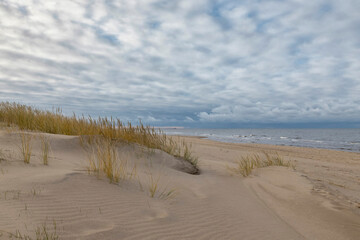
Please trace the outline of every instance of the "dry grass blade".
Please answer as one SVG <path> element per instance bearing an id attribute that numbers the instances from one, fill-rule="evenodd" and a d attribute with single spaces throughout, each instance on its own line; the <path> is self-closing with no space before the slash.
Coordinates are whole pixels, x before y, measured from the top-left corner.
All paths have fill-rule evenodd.
<path id="1" fill-rule="evenodd" d="M 176 194 L 176 190 L 175 189 L 171 189 L 169 190 L 166 188 L 165 188 L 160 192 L 159 197 L 160 199 L 164 199 L 165 200 L 170 199 L 174 197 L 175 197 Z"/>
<path id="2" fill-rule="evenodd" d="M 53 229 L 49 229 L 46 224 L 46 223 L 43 224 L 35 230 L 35 236 L 34 238 L 29 235 L 21 233 L 19 230 L 16 230 L 15 233 L 8 232 L 6 231 L 1 231 L 0 229 L 0 237 L 5 234 L 8 239 L 28 240 L 59 240 L 60 238 L 57 232 L 57 228 L 56 223 L 57 222 L 53 221 Z"/>
<path id="3" fill-rule="evenodd" d="M 55 221 L 53 221 L 53 231 L 49 231 L 51 230 L 47 228 L 46 223 L 42 225 L 43 226 L 37 228 L 35 232 L 36 234 L 36 240 L 58 240 L 59 238 L 57 231 L 57 226 Z"/>
<path id="4" fill-rule="evenodd" d="M 148 172 L 149 172 L 148 186 L 149 196 L 152 198 L 157 198 L 166 200 L 174 197 L 176 193 L 176 191 L 175 189 L 171 189 L 169 190 L 167 186 L 161 186 L 160 180 L 161 178 L 161 174 L 159 173 L 156 178 L 155 176 L 154 178 L 153 174 L 149 168 Z"/>
<path id="5" fill-rule="evenodd" d="M 277 153 L 274 155 L 269 154 L 264 152 L 263 155 L 263 160 L 260 155 L 256 154 L 250 155 L 248 155 L 244 157 L 242 156 L 240 160 L 236 163 L 236 167 L 230 168 L 228 169 L 231 171 L 242 175 L 245 177 L 250 175 L 253 169 L 271 166 L 279 166 L 290 167 L 294 168 L 294 166 L 290 161 L 286 161 Z"/>
<path id="6" fill-rule="evenodd" d="M 32 136 L 28 134 L 22 133 L 20 134 L 21 140 L 21 145 L 20 147 L 21 153 L 24 163 L 29 164 L 30 162 L 32 150 L 31 139 L 32 141 Z"/>
<path id="7" fill-rule="evenodd" d="M 261 163 L 259 155 L 256 155 L 255 153 L 255 155 L 243 157 L 241 159 L 238 163 L 237 170 L 244 176 L 248 176 L 254 168 L 261 167 L 262 164 Z"/>
<path id="8" fill-rule="evenodd" d="M 48 137 L 44 135 L 41 136 L 42 150 L 42 157 L 43 163 L 44 165 L 48 165 L 49 153 L 50 149 L 50 145 Z"/>
<path id="9" fill-rule="evenodd" d="M 160 181 L 160 177 L 159 177 L 155 179 L 154 179 L 152 175 L 150 175 L 150 182 L 148 187 L 149 187 L 150 198 L 151 196 L 152 198 L 155 197 L 156 192 L 157 194 L 159 179 Z"/>
<path id="10" fill-rule="evenodd" d="M 1 148 L 0 149 L 0 162 L 6 159 L 5 156 L 5 154 Z"/>
<path id="11" fill-rule="evenodd" d="M 90 144 L 84 142 L 83 147 L 87 153 L 89 164 L 87 168 L 89 173 L 95 173 L 98 177 L 103 173 L 109 179 L 110 183 L 118 183 L 122 181 L 127 179 L 131 179 L 137 175 L 136 162 L 131 169 L 130 164 L 126 157 L 120 156 L 116 147 L 116 144 L 110 140 L 106 139 L 102 137 L 98 137 L 97 139 L 93 139 Z"/>

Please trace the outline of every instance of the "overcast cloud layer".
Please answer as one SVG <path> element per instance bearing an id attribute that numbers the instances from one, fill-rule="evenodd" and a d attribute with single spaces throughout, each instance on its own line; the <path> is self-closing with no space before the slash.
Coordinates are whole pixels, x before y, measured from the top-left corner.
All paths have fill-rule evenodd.
<path id="1" fill-rule="evenodd" d="M 280 0 L 276 1 L 264 0 L 141 0 L 88 0 L 55 1 L 45 0 L 0 0 L 0 100 L 21 102 L 41 107 L 62 106 L 65 110 L 94 115 L 113 115 L 129 121 L 141 118 L 146 122 L 157 125 L 174 125 L 208 123 L 236 123 L 257 122 L 261 123 L 328 122 L 360 122 L 360 0 Z"/>

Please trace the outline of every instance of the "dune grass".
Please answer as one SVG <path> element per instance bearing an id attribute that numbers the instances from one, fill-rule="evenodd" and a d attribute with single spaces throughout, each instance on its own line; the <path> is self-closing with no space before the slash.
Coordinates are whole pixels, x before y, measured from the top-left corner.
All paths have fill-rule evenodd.
<path id="1" fill-rule="evenodd" d="M 171 198 L 175 196 L 176 190 L 174 189 L 169 189 L 166 187 L 161 187 L 160 184 L 160 180 L 161 176 L 160 174 L 156 177 L 154 177 L 152 173 L 150 173 L 148 182 L 148 186 L 149 196 L 152 198 L 158 197 L 157 198 L 166 200 Z"/>
<path id="2" fill-rule="evenodd" d="M 197 166 L 198 164 L 198 157 L 193 156 L 191 151 L 192 145 L 190 144 L 189 146 L 185 141 L 181 141 L 183 152 L 178 155 L 179 157 L 183 156 L 183 158 L 189 162 L 194 166 Z"/>
<path id="3" fill-rule="evenodd" d="M 151 175 L 150 174 L 150 179 L 148 187 L 149 191 L 150 197 L 155 197 L 156 191 L 157 193 L 159 187 L 159 183 L 160 177 L 156 178 L 156 179 Z"/>
<path id="4" fill-rule="evenodd" d="M 137 174 L 137 167 L 136 163 L 128 161 L 128 158 L 120 155 L 115 142 L 109 140 L 102 137 L 93 137 L 86 140 L 82 137 L 82 145 L 87 154 L 89 164 L 87 168 L 89 174 L 94 174 L 99 177 L 102 175 L 108 178 L 109 182 L 115 184 L 123 182 L 123 181 L 137 178 L 141 190 L 144 190 L 143 185 L 147 186 L 148 193 L 151 198 L 157 198 L 166 200 L 175 196 L 175 189 L 169 189 L 160 184 L 161 175 L 159 174 L 155 177 L 149 166 L 148 171 L 148 178 L 144 185 Z"/>
<path id="5" fill-rule="evenodd" d="M 21 143 L 20 147 L 21 155 L 23 159 L 24 163 L 29 164 L 30 162 L 32 150 L 32 145 L 31 140 L 32 142 L 32 137 L 30 134 L 20 133 Z"/>
<path id="6" fill-rule="evenodd" d="M 167 153 L 176 157 L 180 157 L 192 164 L 198 171 L 198 159 L 191 154 L 191 146 L 184 142 L 175 141 L 161 131 L 149 126 L 144 126 L 141 121 L 135 127 L 131 123 L 125 124 L 118 119 L 111 118 L 102 118 L 94 119 L 90 117 L 78 117 L 74 114 L 70 117 L 63 115 L 60 107 L 52 111 L 45 111 L 21 104 L 5 102 L 0 102 L 0 122 L 5 123 L 9 127 L 17 126 L 21 130 L 26 130 L 37 131 L 55 134 L 93 136 L 101 136 L 106 139 L 114 141 L 123 141 L 131 143 L 135 143 L 153 149 L 159 149 Z"/>
<path id="7" fill-rule="evenodd" d="M 12 232 L 4 231 L 0 230 L 0 238 L 3 236 L 7 237 L 7 239 L 30 240 L 58 240 L 60 239 L 59 235 L 57 231 L 57 226 L 55 221 L 53 221 L 53 227 L 52 229 L 47 226 L 46 222 L 44 223 L 40 226 L 35 229 L 35 236 L 33 237 L 27 234 L 22 233 L 18 230 L 14 231 L 16 232 Z"/>
<path id="8" fill-rule="evenodd" d="M 270 154 L 263 151 L 262 155 L 258 154 L 248 155 L 244 157 L 243 155 L 240 160 L 236 162 L 236 167 L 231 167 L 233 168 L 228 167 L 229 170 L 235 173 L 243 175 L 245 177 L 250 175 L 253 169 L 258 168 L 273 166 L 279 166 L 290 167 L 294 168 L 294 165 L 289 161 L 284 160 L 278 153 L 274 154 Z"/>
<path id="9" fill-rule="evenodd" d="M 48 165 L 49 153 L 50 147 L 49 138 L 46 136 L 44 135 L 39 136 L 41 137 L 42 154 L 42 160 L 44 165 Z"/>
<path id="10" fill-rule="evenodd" d="M 0 162 L 6 160 L 5 155 L 6 154 L 2 151 L 4 150 L 0 148 Z"/>
<path id="11" fill-rule="evenodd" d="M 88 168 L 88 174 L 94 173 L 99 177 L 102 173 L 109 179 L 110 183 L 118 183 L 124 180 L 133 178 L 136 174 L 136 163 L 133 163 L 132 166 L 126 157 L 120 156 L 116 146 L 116 142 L 106 139 L 102 137 L 92 138 L 91 142 L 85 143 L 83 139 L 82 145 L 87 153 L 89 163 Z"/>
<path id="12" fill-rule="evenodd" d="M 53 228 L 52 230 L 47 228 L 46 223 L 41 225 L 43 226 L 37 228 L 35 232 L 36 234 L 36 240 L 56 240 L 60 239 L 58 234 L 57 231 L 57 226 L 55 221 L 53 221 Z"/>

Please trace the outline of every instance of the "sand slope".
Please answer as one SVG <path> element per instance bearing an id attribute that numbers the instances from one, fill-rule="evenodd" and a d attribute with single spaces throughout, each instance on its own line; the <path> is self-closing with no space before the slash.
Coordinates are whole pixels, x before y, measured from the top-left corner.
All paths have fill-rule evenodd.
<path id="1" fill-rule="evenodd" d="M 220 143 L 194 138 L 187 138 L 193 145 L 194 152 L 200 157 L 201 175 L 191 175 L 182 171 L 179 160 L 159 151 L 149 151 L 138 146 L 130 145 L 119 146 L 122 157 L 136 163 L 137 177 L 113 185 L 104 177 L 99 178 L 86 172 L 87 159 L 77 137 L 54 135 L 49 135 L 52 149 L 48 167 L 41 164 L 39 139 L 34 141 L 32 161 L 29 165 L 24 164 L 18 154 L 19 135 L 2 130 L 0 134 L 0 148 L 3 156 L 0 165 L 0 230 L 11 232 L 18 231 L 33 236 L 36 228 L 46 222 L 50 231 L 55 220 L 60 239 L 357 239 L 360 234 L 360 216 L 356 211 L 359 200 L 357 185 L 359 179 L 356 171 L 360 166 L 360 155 L 332 151 L 322 150 L 270 146 L 230 144 Z M 240 155 L 259 151 L 270 148 L 297 161 L 297 170 L 275 167 L 257 170 L 247 178 L 232 175 L 226 167 L 231 166 Z M 160 191 L 154 198 L 150 198 L 149 187 L 152 178 L 159 179 Z M 343 191 L 328 187 L 327 178 L 336 183 L 346 184 Z M 163 191 L 168 192 L 175 189 L 175 195 L 167 199 L 159 197 L 159 193 Z M 315 171 L 314 165 L 327 167 Z M 0 239 L 8 239 L 4 233 Z M 313 179 L 321 178 L 324 183 Z"/>

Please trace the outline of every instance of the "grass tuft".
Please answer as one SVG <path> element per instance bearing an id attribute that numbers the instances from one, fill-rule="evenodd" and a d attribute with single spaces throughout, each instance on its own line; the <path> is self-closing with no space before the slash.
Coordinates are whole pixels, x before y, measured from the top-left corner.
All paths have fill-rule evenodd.
<path id="1" fill-rule="evenodd" d="M 110 183 L 118 183 L 124 180 L 133 178 L 137 174 L 136 169 L 136 164 L 134 163 L 131 169 L 128 159 L 124 157 L 120 157 L 115 142 L 109 140 L 102 137 L 94 138 L 89 142 L 91 143 L 81 144 L 87 153 L 89 163 L 88 168 L 88 173 L 95 173 L 99 177 L 102 173 L 109 179 Z"/>
<path id="2" fill-rule="evenodd" d="M 0 162 L 6 160 L 5 155 L 3 151 L 4 150 L 0 148 Z"/>
<path id="3" fill-rule="evenodd" d="M 21 153 L 24 163 L 29 164 L 30 162 L 32 150 L 32 146 L 31 143 L 32 137 L 30 134 L 20 133 L 21 141 L 21 145 L 20 147 Z"/>
<path id="4" fill-rule="evenodd" d="M 36 240 L 58 240 L 59 238 L 59 237 L 57 233 L 57 228 L 56 223 L 57 222 L 53 221 L 53 230 L 51 231 L 47 228 L 46 224 L 44 224 L 40 227 L 37 228 L 35 232 L 36 234 Z"/>
<path id="5" fill-rule="evenodd" d="M 41 226 L 36 228 L 35 233 L 35 237 L 32 237 L 29 235 L 21 233 L 19 230 L 16 230 L 15 233 L 0 230 L 0 237 L 4 235 L 6 235 L 8 239 L 28 240 L 60 240 L 57 230 L 56 222 L 54 220 L 53 225 L 53 229 L 49 228 L 48 227 L 46 223 L 42 224 Z"/>
<path id="6" fill-rule="evenodd" d="M 286 161 L 277 153 L 274 155 L 269 154 L 264 152 L 263 155 L 256 154 L 250 155 L 248 155 L 244 157 L 242 156 L 240 160 L 236 163 L 236 167 L 231 168 L 229 167 L 228 166 L 229 170 L 235 173 L 243 175 L 245 177 L 250 175 L 253 169 L 271 166 L 279 166 L 290 167 L 294 168 L 294 166 L 290 161 Z"/>
<path id="7" fill-rule="evenodd" d="M 47 136 L 43 135 L 41 135 L 42 152 L 42 157 L 43 163 L 44 165 L 48 165 L 49 154 L 50 146 L 49 140 Z"/>
<path id="8" fill-rule="evenodd" d="M 167 187 L 160 187 L 159 183 L 161 176 L 160 178 L 160 174 L 158 177 L 154 178 L 152 174 L 150 174 L 149 179 L 148 188 L 149 192 L 149 196 L 152 198 L 156 197 L 160 199 L 169 199 L 175 196 L 176 191 L 175 189 L 171 189 L 169 191 Z"/>
<path id="9" fill-rule="evenodd" d="M 198 166 L 198 157 L 193 156 L 191 150 L 192 146 L 191 144 L 189 145 L 184 141 L 182 141 L 182 145 L 183 153 L 182 157 L 187 161 L 193 165 L 194 166 Z"/>

